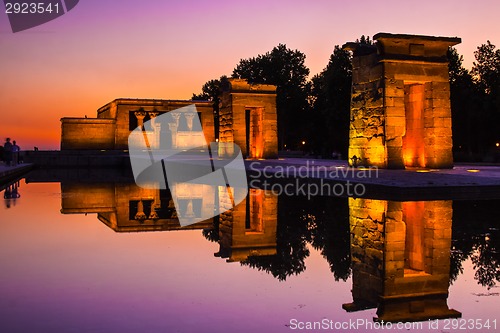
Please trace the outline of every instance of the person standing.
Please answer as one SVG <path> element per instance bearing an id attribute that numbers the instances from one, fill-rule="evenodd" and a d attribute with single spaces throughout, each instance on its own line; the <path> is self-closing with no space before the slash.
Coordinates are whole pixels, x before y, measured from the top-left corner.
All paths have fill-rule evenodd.
<path id="1" fill-rule="evenodd" d="M 12 156 L 13 166 L 15 166 L 18 164 L 19 158 L 20 147 L 17 145 L 15 140 L 13 141 L 12 150 Z"/>
<path id="2" fill-rule="evenodd" d="M 6 138 L 6 142 L 4 144 L 4 157 L 6 165 L 9 166 L 11 165 L 12 157 L 12 143 L 10 142 L 10 138 Z"/>

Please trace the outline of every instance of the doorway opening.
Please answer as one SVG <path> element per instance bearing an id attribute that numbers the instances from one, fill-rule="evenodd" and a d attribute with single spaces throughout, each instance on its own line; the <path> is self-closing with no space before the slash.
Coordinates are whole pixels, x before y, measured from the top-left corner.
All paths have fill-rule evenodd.
<path id="1" fill-rule="evenodd" d="M 405 167 L 425 167 L 424 133 L 424 114 L 425 86 L 421 83 L 404 84 L 405 99 L 404 99 L 406 131 L 403 137 L 403 156 Z"/>
<path id="2" fill-rule="evenodd" d="M 258 159 L 263 157 L 264 146 L 263 131 L 263 108 L 252 108 L 250 109 L 246 109 L 245 115 L 246 125 L 246 137 L 247 157 L 249 158 Z"/>

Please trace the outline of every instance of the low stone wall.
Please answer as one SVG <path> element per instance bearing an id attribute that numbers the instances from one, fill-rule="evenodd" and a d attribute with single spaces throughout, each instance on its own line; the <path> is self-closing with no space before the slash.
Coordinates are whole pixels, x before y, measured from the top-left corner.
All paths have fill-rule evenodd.
<path id="1" fill-rule="evenodd" d="M 114 149 L 115 145 L 115 137 L 116 121 L 112 119 L 82 118 L 62 118 L 61 121 L 62 130 L 61 137 L 61 150 L 80 149 Z"/>
<path id="2" fill-rule="evenodd" d="M 84 168 L 103 167 L 124 168 L 131 169 L 130 161 L 128 152 L 120 151 L 96 150 L 67 150 L 65 151 L 23 151 L 23 155 L 25 163 L 32 163 L 39 167 L 45 168 L 50 167 L 73 167 Z"/>

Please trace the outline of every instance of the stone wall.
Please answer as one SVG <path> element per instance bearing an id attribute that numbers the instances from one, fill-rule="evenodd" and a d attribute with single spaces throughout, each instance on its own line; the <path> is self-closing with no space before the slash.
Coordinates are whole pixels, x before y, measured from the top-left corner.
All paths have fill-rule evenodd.
<path id="1" fill-rule="evenodd" d="M 112 212 L 115 208 L 115 187 L 113 183 L 100 183 L 96 184 L 88 183 L 61 183 L 61 191 L 63 195 L 61 195 L 61 213 L 65 214 L 90 213 L 95 213 Z"/>
<path id="2" fill-rule="evenodd" d="M 195 104 L 197 112 L 201 113 L 201 120 L 203 131 L 207 142 L 215 142 L 215 137 L 214 116 L 212 102 L 204 101 L 184 101 L 153 99 L 129 99 L 121 98 L 113 101 L 105 105 L 97 110 L 97 118 L 62 118 L 61 150 L 78 149 L 107 149 L 124 150 L 128 149 L 128 137 L 131 132 L 130 125 L 130 116 L 131 112 L 138 111 L 143 112 L 147 115 L 153 117 L 188 105 Z M 161 129 L 162 135 L 167 135 L 167 129 Z"/>
<path id="3" fill-rule="evenodd" d="M 79 118 L 61 118 L 61 125 L 62 129 L 61 134 L 61 150 L 78 149 L 114 149 L 116 123 L 114 119 Z"/>
<path id="4" fill-rule="evenodd" d="M 349 311 L 355 311 L 378 306 L 379 296 L 383 293 L 384 265 L 384 230 L 385 218 L 387 210 L 387 201 L 380 200 L 360 199 L 349 198 L 349 215 L 351 238 L 352 281 L 353 281 L 352 293 L 353 297 L 353 303 L 344 305 L 344 308 Z"/>
<path id="5" fill-rule="evenodd" d="M 352 87 L 349 161 L 351 165 L 365 164 L 385 168 L 426 167 L 431 168 L 449 168 L 453 166 L 452 148 L 451 116 L 449 90 L 448 65 L 446 55 L 448 47 L 460 43 L 460 38 L 437 37 L 380 33 L 374 36 L 375 45 L 365 45 L 354 43 L 345 43 L 344 48 L 353 51 L 353 80 Z M 420 102 L 412 92 L 411 86 L 421 86 L 422 96 Z M 422 129 L 415 129 L 416 123 L 421 124 Z"/>
<path id="6" fill-rule="evenodd" d="M 271 85 L 253 84 L 249 84 L 246 80 L 236 79 L 229 79 L 222 92 L 219 115 L 219 139 L 222 144 L 221 147 L 224 147 L 224 143 L 236 143 L 241 149 L 243 156 L 251 158 L 277 158 L 278 151 L 277 130 L 276 91 L 276 87 Z M 260 119 L 259 123 L 254 126 L 259 128 L 258 142 L 252 143 L 251 133 L 250 133 L 252 125 L 247 123 L 248 118 L 247 113 L 252 114 L 256 114 Z M 247 144 L 255 147 L 253 151 Z M 219 153 L 224 156 L 223 148 Z"/>
<path id="7" fill-rule="evenodd" d="M 128 149 L 128 137 L 131 131 L 129 128 L 130 116 L 130 112 L 141 111 L 148 113 L 157 113 L 157 115 L 187 106 L 192 104 L 196 105 L 197 112 L 201 113 L 201 118 L 202 126 L 207 142 L 215 142 L 215 137 L 214 116 L 212 103 L 207 101 L 182 101 L 172 100 L 150 99 L 130 99 L 120 98 L 109 103 L 97 110 L 98 118 L 105 117 L 112 117 L 116 119 L 115 149 Z M 168 129 L 161 129 L 164 132 Z"/>

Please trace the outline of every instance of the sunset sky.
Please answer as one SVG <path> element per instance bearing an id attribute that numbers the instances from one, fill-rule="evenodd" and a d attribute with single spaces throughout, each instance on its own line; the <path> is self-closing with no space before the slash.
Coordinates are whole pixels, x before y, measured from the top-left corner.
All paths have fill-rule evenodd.
<path id="1" fill-rule="evenodd" d="M 500 47 L 500 31 L 499 26 L 500 4 L 498 0 L 482 1 L 447 0 L 443 1 L 306 1 L 274 0 L 235 1 L 97 0 L 81 0 L 75 8 L 61 17 L 38 27 L 13 34 L 3 8 L 0 14 L 0 138 L 10 137 L 17 140 L 22 149 L 32 149 L 34 145 L 42 149 L 59 149 L 60 135 L 60 118 L 66 116 L 95 117 L 97 108 L 119 97 L 175 99 L 189 99 L 193 92 L 199 92 L 203 83 L 224 74 L 229 75 L 239 60 L 267 52 L 280 42 L 307 54 L 306 64 L 314 75 L 324 68 L 335 45 L 354 40 L 363 34 L 372 36 L 379 32 L 402 33 L 462 37 L 462 43 L 456 47 L 464 57 L 467 69 L 472 66 L 474 49 L 487 40 Z"/>

